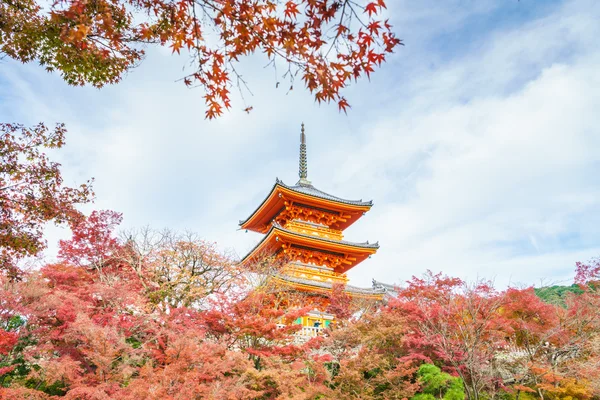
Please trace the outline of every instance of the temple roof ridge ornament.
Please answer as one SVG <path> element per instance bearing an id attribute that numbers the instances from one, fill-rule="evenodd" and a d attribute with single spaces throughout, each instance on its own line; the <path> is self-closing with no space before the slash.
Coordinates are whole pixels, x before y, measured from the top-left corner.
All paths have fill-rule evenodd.
<path id="1" fill-rule="evenodd" d="M 398 290 L 399 286 L 394 284 L 390 284 L 372 279 L 372 286 L 373 290 L 378 290 L 383 291 L 390 296 L 395 297 L 399 296 L 398 295 Z"/>
<path id="2" fill-rule="evenodd" d="M 304 124 L 302 121 L 301 127 L 300 144 L 299 167 L 299 180 L 297 185 L 304 186 L 312 186 L 311 182 L 307 178 L 307 156 L 306 137 Z"/>

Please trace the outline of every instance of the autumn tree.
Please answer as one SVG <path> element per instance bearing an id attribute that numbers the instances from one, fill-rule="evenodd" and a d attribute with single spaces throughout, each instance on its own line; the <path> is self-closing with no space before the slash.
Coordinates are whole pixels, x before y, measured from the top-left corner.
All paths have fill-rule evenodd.
<path id="1" fill-rule="evenodd" d="M 295 318 L 303 310 L 272 310 L 261 294 L 239 298 L 221 297 L 223 301 L 206 311 L 179 306 L 165 310 L 153 306 L 153 300 L 141 288 L 138 276 L 119 264 L 107 263 L 101 270 L 61 263 L 46 266 L 39 271 L 27 272 L 21 281 L 10 281 L 0 274 L 0 320 L 0 398 L 32 398 L 47 399 L 57 395 L 72 398 L 121 398 L 125 399 L 202 398 L 270 399 L 281 396 L 300 398 L 313 392 L 315 396 L 324 392 L 323 379 L 314 375 L 323 370 L 323 362 L 311 355 L 311 346 L 294 344 L 292 334 L 297 327 L 276 328 L 278 322 Z M 27 316 L 17 324 L 14 317 Z M 113 275 L 118 279 L 105 279 Z"/>
<path id="2" fill-rule="evenodd" d="M 327 365 L 329 373 L 330 398 L 351 399 L 400 399 L 412 397 L 420 388 L 416 375 L 419 366 L 425 358 L 412 352 L 408 334 L 410 328 L 405 317 L 395 308 L 384 306 L 376 312 L 367 313 L 360 318 L 331 331 L 323 344 L 322 349 L 333 358 Z"/>
<path id="3" fill-rule="evenodd" d="M 226 292 L 236 286 L 242 288 L 244 281 L 235 259 L 230 255 L 219 251 L 215 244 L 200 239 L 197 234 L 190 232 L 179 233 L 168 230 L 157 231 L 148 227 L 140 229 L 126 231 L 118 235 L 115 231 L 122 219 L 121 214 L 110 210 L 94 211 L 73 226 L 71 239 L 59 241 L 59 258 L 65 262 L 78 266 L 97 270 L 100 279 L 114 279 L 114 273 L 124 274 L 124 270 L 135 275 L 137 280 L 153 303 L 164 309 L 182 307 L 197 306 L 210 295 Z"/>
<path id="4" fill-rule="evenodd" d="M 576 263 L 576 281 L 584 293 L 569 295 L 566 300 L 567 310 L 562 321 L 568 334 L 568 339 L 563 347 L 559 360 L 565 363 L 561 372 L 567 377 L 576 378 L 575 383 L 580 384 L 587 381 L 588 387 L 596 397 L 600 396 L 600 368 L 600 311 L 600 291 L 597 284 L 600 280 L 600 260 L 594 259 L 586 263 Z"/>
<path id="5" fill-rule="evenodd" d="M 59 240 L 59 251 L 58 255 L 60 259 L 78 266 L 97 269 L 101 272 L 103 267 L 108 263 L 115 259 L 120 250 L 121 246 L 115 235 L 114 230 L 122 222 L 122 214 L 109 210 L 103 210 L 101 211 L 94 211 L 88 216 L 80 220 L 71 227 L 72 233 L 71 240 Z"/>
<path id="6" fill-rule="evenodd" d="M 576 270 L 575 283 L 579 285 L 586 285 L 592 288 L 595 286 L 594 284 L 600 281 L 600 258 L 595 258 L 587 262 L 576 262 Z"/>
<path id="7" fill-rule="evenodd" d="M 13 276 L 17 275 L 17 262 L 24 257 L 36 255 L 47 246 L 42 234 L 46 222 L 53 222 L 59 224 L 77 224 L 82 215 L 74 206 L 89 202 L 93 195 L 89 182 L 74 189 L 64 185 L 59 163 L 50 160 L 45 151 L 61 148 L 64 144 L 66 131 L 63 125 L 59 124 L 52 130 L 41 124 L 29 128 L 22 125 L 1 123 L 0 128 L 0 270 L 9 270 Z"/>
<path id="8" fill-rule="evenodd" d="M 450 374 L 443 372 L 437 366 L 430 364 L 422 364 L 419 368 L 417 375 L 422 386 L 418 394 L 411 398 L 411 400 L 433 400 L 437 399 L 450 400 L 464 400 L 465 396 L 463 383 L 460 378 L 451 376 Z"/>
<path id="9" fill-rule="evenodd" d="M 278 309 L 273 307 L 274 295 L 253 291 L 235 296 L 221 296 L 213 302 L 213 306 L 204 313 L 208 332 L 216 338 L 225 343 L 232 349 L 239 349 L 247 353 L 249 358 L 254 362 L 256 368 L 260 368 L 263 359 L 267 356 L 274 354 L 292 356 L 301 350 L 293 341 L 292 334 L 302 327 L 290 323 L 309 311 L 310 307 L 300 308 Z"/>
<path id="10" fill-rule="evenodd" d="M 286 289 L 281 285 L 275 285 L 272 278 L 277 274 L 281 273 L 286 264 L 286 260 L 268 252 L 264 252 L 256 257 L 256 260 L 245 267 L 245 271 L 247 287 L 255 290 L 276 293 L 284 291 Z"/>
<path id="11" fill-rule="evenodd" d="M 19 341 L 28 344 L 21 352 L 24 369 L 22 375 L 12 375 L 0 397 L 21 398 L 33 391 L 40 399 L 52 395 L 68 395 L 72 398 L 137 398 L 148 389 L 167 396 L 194 390 L 210 392 L 211 384 L 218 381 L 227 388 L 223 373 L 239 370 L 231 379 L 239 381 L 247 368 L 245 359 L 217 344 L 204 344 L 204 336 L 198 313 L 191 310 L 179 309 L 167 314 L 148 306 L 148 299 L 138 289 L 137 277 L 123 269 L 119 279 L 111 280 L 99 279 L 99 270 L 61 264 L 50 265 L 5 289 L 2 298 L 10 299 L 4 306 L 13 313 L 26 313 L 27 321 L 19 333 Z M 155 378 L 149 386 L 150 378 Z"/>
<path id="12" fill-rule="evenodd" d="M 494 392 L 497 388 L 497 378 L 491 369 L 493 358 L 498 349 L 502 347 L 504 338 L 500 325 L 498 310 L 505 304 L 505 297 L 499 293 L 487 282 L 468 284 L 462 280 L 428 272 L 423 278 L 413 277 L 399 292 L 398 299 L 391 302 L 391 306 L 397 309 L 406 319 L 411 328 L 408 339 L 414 347 L 415 353 L 444 364 L 453 372 L 459 375 L 465 383 L 467 399 L 480 399 L 483 392 L 488 391 Z"/>
<path id="13" fill-rule="evenodd" d="M 469 285 L 458 279 L 427 273 L 424 278 L 414 278 L 398 291 L 399 298 L 391 301 L 388 309 L 400 314 L 408 328 L 404 340 L 410 343 L 411 353 L 432 361 L 446 370 L 461 377 L 465 385 L 466 398 L 472 399 L 514 396 L 518 399 L 591 398 L 594 394 L 592 372 L 598 361 L 596 338 L 600 330 L 598 309 L 599 299 L 593 285 L 582 284 L 583 292 L 573 292 L 566 296 L 564 304 L 551 304 L 543 302 L 532 288 L 512 288 L 499 292 L 486 282 Z"/>
<path id="14" fill-rule="evenodd" d="M 12 296 L 6 296 L 2 287 L 0 294 L 5 295 L 0 298 L 0 388 L 6 380 L 10 379 L 10 375 L 17 373 L 19 361 L 16 355 L 18 352 L 17 347 L 19 336 L 19 328 L 23 325 L 24 321 L 20 316 L 11 310 L 11 306 L 16 299 Z M 14 284 L 14 281 L 9 283 L 5 277 L 0 277 L 0 284 L 7 285 Z"/>
<path id="15" fill-rule="evenodd" d="M 515 385 L 526 392 L 532 390 L 542 398 L 578 398 L 585 399 L 600 395 L 600 386 L 593 384 L 600 379 L 598 369 L 600 354 L 597 344 L 600 340 L 600 294 L 597 290 L 600 269 L 597 258 L 585 263 L 577 262 L 575 281 L 578 285 L 578 290 L 571 290 L 558 305 L 543 304 L 534 294 L 533 289 L 508 290 L 510 301 L 502 312 L 511 328 L 508 333 L 518 347 L 521 357 L 513 357 L 513 362 L 521 360 L 515 375 L 517 382 L 529 386 L 525 387 Z"/>
<path id="16" fill-rule="evenodd" d="M 51 2 L 47 7 L 39 0 L 11 0 L 0 3 L 0 50 L 10 57 L 22 62 L 37 61 L 49 71 L 58 71 L 70 85 L 90 84 L 97 87 L 118 82 L 126 72 L 140 63 L 144 56 L 144 47 L 150 44 L 170 47 L 174 53 L 186 52 L 191 58 L 192 70 L 182 78 L 187 86 L 201 86 L 205 90 L 206 117 L 214 118 L 230 107 L 231 86 L 246 87 L 246 82 L 236 68 L 239 59 L 255 52 L 264 53 L 271 64 L 284 64 L 284 78 L 290 81 L 289 91 L 293 89 L 295 78 L 299 76 L 318 102 L 336 102 L 342 111 L 350 105 L 340 92 L 354 79 L 370 75 L 401 42 L 395 36 L 389 23 L 383 16 L 386 5 L 384 0 L 373 0 L 361 4 L 352 0 L 259 0 L 250 2 L 243 0 L 99 0 L 91 2 L 79 0 L 60 0 Z"/>
<path id="17" fill-rule="evenodd" d="M 556 305 L 545 303 L 536 295 L 533 288 L 518 289 L 510 287 L 505 293 L 506 301 L 499 313 L 506 342 L 502 347 L 498 349 L 493 361 L 497 372 L 504 380 L 507 385 L 511 385 L 516 392 L 537 392 L 541 394 L 541 384 L 551 375 L 555 376 L 565 360 L 560 354 L 565 352 L 569 344 L 571 338 L 566 327 L 566 310 Z"/>
<path id="18" fill-rule="evenodd" d="M 172 307 L 185 306 L 183 307 L 198 306 L 201 301 L 210 295 L 227 292 L 237 285 L 241 285 L 241 272 L 236 261 L 232 256 L 219 251 L 216 244 L 200 239 L 197 234 L 191 232 L 177 233 L 170 231 L 162 231 L 160 235 L 160 243 L 147 259 L 147 272 L 156 290 L 152 294 L 154 300 Z"/>
<path id="19" fill-rule="evenodd" d="M 337 284 L 333 284 L 331 292 L 328 298 L 328 304 L 326 310 L 327 312 L 332 314 L 336 316 L 336 321 L 346 321 L 351 317 L 352 313 L 352 299 L 345 291 L 345 285 Z"/>

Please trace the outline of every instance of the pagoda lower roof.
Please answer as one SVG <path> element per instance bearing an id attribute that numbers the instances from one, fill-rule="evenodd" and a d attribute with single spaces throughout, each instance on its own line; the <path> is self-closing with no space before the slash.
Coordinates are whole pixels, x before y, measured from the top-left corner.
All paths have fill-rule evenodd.
<path id="1" fill-rule="evenodd" d="M 310 184 L 305 184 L 299 183 L 293 186 L 286 185 L 280 180 L 276 178 L 276 182 L 268 195 L 253 213 L 245 220 L 238 222 L 242 229 L 246 229 L 263 232 L 273 219 L 285 206 L 286 199 L 294 203 L 300 203 L 307 206 L 336 213 L 347 213 L 351 215 L 346 222 L 342 222 L 338 228 L 342 230 L 346 228 L 356 221 L 362 214 L 370 209 L 373 205 L 372 201 L 352 200 L 348 200 L 337 197 L 324 192 L 316 188 Z"/>
<path id="2" fill-rule="evenodd" d="M 239 262 L 243 264 L 258 260 L 262 257 L 267 257 L 281 250 L 283 242 L 287 242 L 317 251 L 353 256 L 354 260 L 335 270 L 335 272 L 344 273 L 377 251 L 379 244 L 366 242 L 360 243 L 352 242 L 341 240 L 335 240 L 306 234 L 286 229 L 274 222 L 270 229 L 260 242 Z"/>
<path id="3" fill-rule="evenodd" d="M 295 277 L 283 274 L 277 274 L 273 277 L 278 281 L 293 287 L 316 292 L 327 293 L 331 291 L 333 287 L 332 282 L 317 281 Z M 370 288 L 362 288 L 345 284 L 344 290 L 349 294 L 358 297 L 382 299 L 386 293 L 386 291 L 376 287 Z"/>

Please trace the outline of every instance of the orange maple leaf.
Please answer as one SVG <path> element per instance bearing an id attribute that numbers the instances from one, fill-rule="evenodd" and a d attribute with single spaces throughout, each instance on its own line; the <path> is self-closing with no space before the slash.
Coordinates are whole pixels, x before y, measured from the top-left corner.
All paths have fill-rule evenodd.
<path id="1" fill-rule="evenodd" d="M 346 99 L 342 97 L 338 102 L 338 105 L 339 111 L 344 111 L 345 114 L 347 114 L 347 108 L 350 108 L 350 106 Z"/>
<path id="2" fill-rule="evenodd" d="M 369 16 L 370 16 L 377 13 L 377 4 L 372 2 L 365 6 L 365 12 L 368 12 Z"/>

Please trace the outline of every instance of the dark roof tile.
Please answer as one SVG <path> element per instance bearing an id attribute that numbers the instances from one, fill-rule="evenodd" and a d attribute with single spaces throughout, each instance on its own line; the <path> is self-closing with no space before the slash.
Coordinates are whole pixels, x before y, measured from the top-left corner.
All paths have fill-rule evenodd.
<path id="1" fill-rule="evenodd" d="M 282 186 L 286 188 L 300 193 L 305 194 L 324 199 L 338 202 L 347 204 L 363 206 L 373 206 L 373 201 L 351 200 L 343 199 L 329 194 L 322 191 L 316 188 L 312 185 L 298 183 L 293 186 L 288 186 L 278 179 L 275 181 Z"/>

